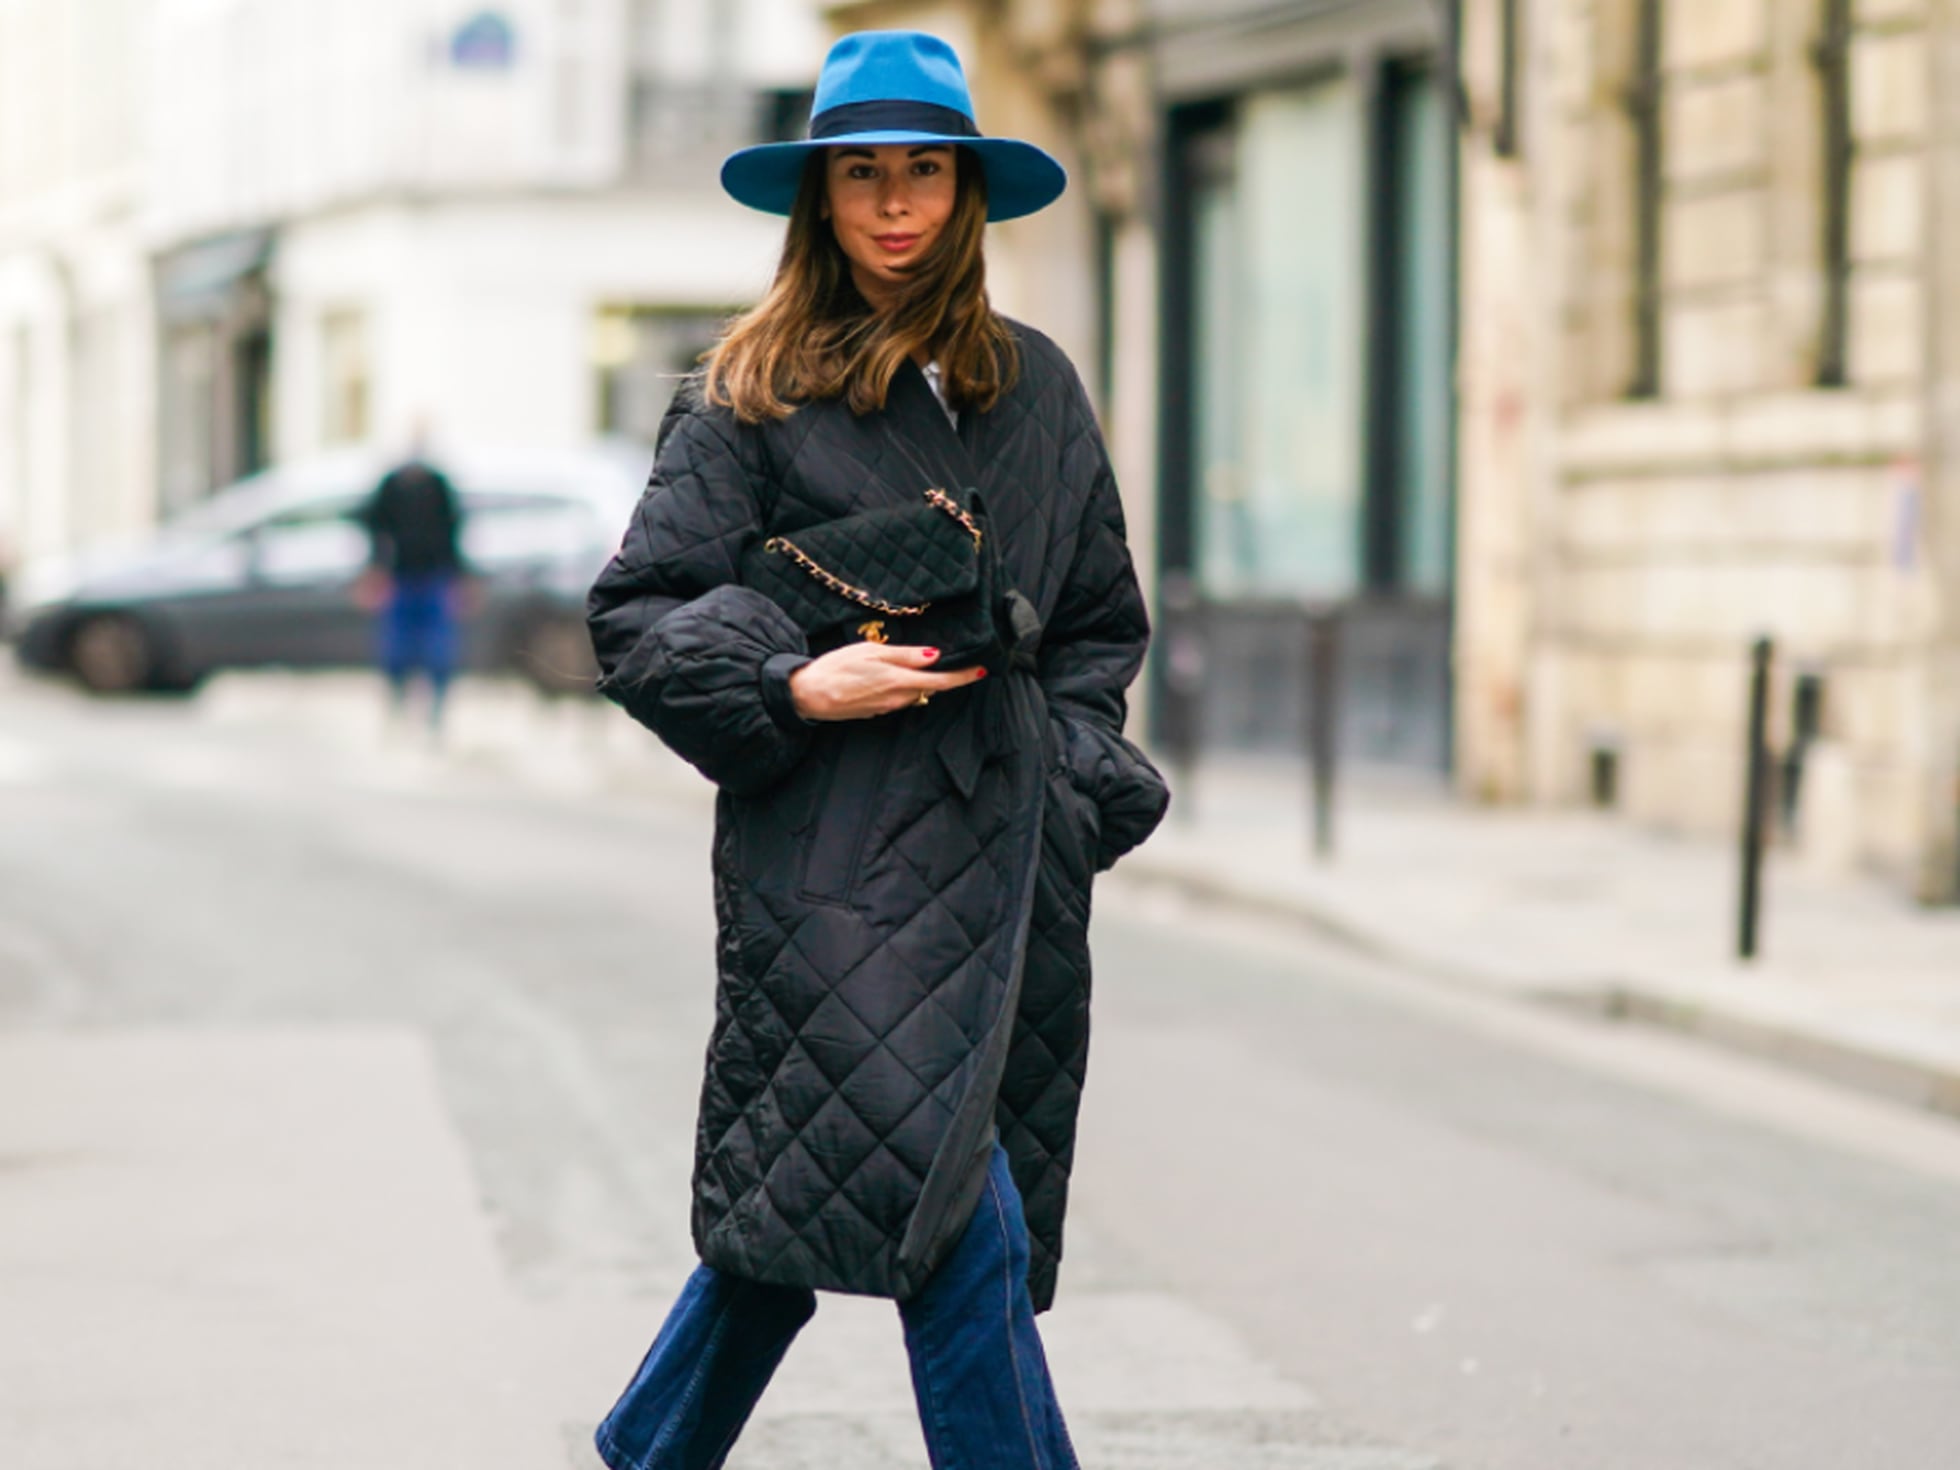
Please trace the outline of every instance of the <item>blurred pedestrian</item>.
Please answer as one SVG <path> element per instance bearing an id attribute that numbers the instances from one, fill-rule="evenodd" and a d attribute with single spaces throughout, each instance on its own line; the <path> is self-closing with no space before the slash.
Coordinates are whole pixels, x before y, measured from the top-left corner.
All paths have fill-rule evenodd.
<path id="1" fill-rule="evenodd" d="M 427 459 L 425 430 L 418 425 L 409 455 L 380 481 L 360 514 L 371 540 L 370 562 L 356 596 L 377 615 L 376 642 L 379 665 L 388 679 L 396 711 L 405 709 L 411 680 L 418 672 L 427 683 L 430 727 L 440 729 L 449 685 L 457 664 L 466 581 L 460 542 L 464 512 L 450 481 Z"/>
<path id="2" fill-rule="evenodd" d="M 722 183 L 740 202 L 790 218 L 776 277 L 762 304 L 733 323 L 666 417 L 649 488 L 589 601 L 602 689 L 721 787 L 713 855 L 720 984 L 696 1136 L 692 1226 L 701 1262 L 596 1441 L 614 1470 L 705 1470 L 720 1465 L 822 1289 L 896 1298 L 933 1466 L 1075 1468 L 1035 1323 L 1054 1293 L 1087 1041 L 1091 878 L 1151 832 L 1169 799 L 1160 777 L 1124 735 L 1125 689 L 1140 669 L 1148 631 L 1115 483 L 1086 391 L 1049 339 L 992 311 L 984 287 L 983 226 L 1039 210 L 1063 191 L 1063 170 L 1031 144 L 979 135 L 957 56 L 928 34 L 872 31 L 843 38 L 824 63 L 808 140 L 742 150 L 724 164 Z M 923 647 L 906 629 L 975 630 L 976 642 Z"/>

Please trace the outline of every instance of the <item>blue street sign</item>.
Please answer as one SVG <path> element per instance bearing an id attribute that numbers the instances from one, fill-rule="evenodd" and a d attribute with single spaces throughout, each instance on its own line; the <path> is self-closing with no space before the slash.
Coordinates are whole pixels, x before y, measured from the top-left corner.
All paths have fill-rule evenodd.
<path id="1" fill-rule="evenodd" d="M 460 24 L 452 35 L 449 46 L 450 63 L 459 69 L 490 70 L 506 70 L 514 63 L 515 39 L 513 27 L 505 15 L 493 10 L 478 12 Z"/>

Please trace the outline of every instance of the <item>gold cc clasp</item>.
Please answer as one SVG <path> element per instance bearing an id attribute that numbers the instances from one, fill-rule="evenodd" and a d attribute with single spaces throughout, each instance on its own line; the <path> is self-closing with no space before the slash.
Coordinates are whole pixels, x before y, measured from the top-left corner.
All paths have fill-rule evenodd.
<path id="1" fill-rule="evenodd" d="M 870 620 L 858 626 L 857 631 L 862 640 L 882 644 L 889 643 L 883 620 Z"/>

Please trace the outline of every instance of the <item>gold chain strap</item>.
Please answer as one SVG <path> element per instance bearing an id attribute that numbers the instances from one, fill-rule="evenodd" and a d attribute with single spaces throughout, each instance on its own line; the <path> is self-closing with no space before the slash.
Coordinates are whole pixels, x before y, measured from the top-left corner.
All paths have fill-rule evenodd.
<path id="1" fill-rule="evenodd" d="M 764 543 L 764 550 L 773 554 L 787 554 L 810 575 L 834 592 L 862 606 L 894 616 L 919 616 L 930 608 L 930 602 L 913 606 L 897 605 L 879 598 L 866 590 L 845 582 L 823 567 L 787 538 L 775 535 Z M 925 498 L 936 507 L 951 515 L 963 525 L 973 538 L 976 548 L 982 544 L 983 531 L 970 514 L 941 489 L 933 488 L 925 491 Z"/>
<path id="2" fill-rule="evenodd" d="M 983 532 L 972 516 L 955 502 L 943 489 L 933 488 L 925 491 L 925 498 L 933 505 L 951 515 L 970 533 L 977 549 L 983 542 Z"/>
<path id="3" fill-rule="evenodd" d="M 765 551 L 789 555 L 807 572 L 834 592 L 865 607 L 894 616 L 918 616 L 930 608 L 930 602 L 912 606 L 897 605 L 878 598 L 874 594 L 845 582 L 824 568 L 786 538 L 777 536 L 763 543 Z"/>

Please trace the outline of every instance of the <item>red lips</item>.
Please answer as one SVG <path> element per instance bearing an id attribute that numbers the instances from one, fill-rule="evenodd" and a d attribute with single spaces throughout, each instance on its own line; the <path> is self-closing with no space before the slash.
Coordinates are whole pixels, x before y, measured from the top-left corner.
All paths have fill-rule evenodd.
<path id="1" fill-rule="evenodd" d="M 872 237 L 880 247 L 890 253 L 902 253 L 912 248 L 921 237 L 917 234 L 902 234 L 892 233 Z"/>

